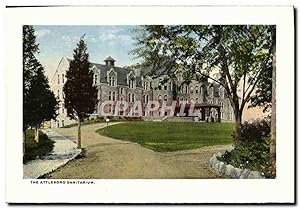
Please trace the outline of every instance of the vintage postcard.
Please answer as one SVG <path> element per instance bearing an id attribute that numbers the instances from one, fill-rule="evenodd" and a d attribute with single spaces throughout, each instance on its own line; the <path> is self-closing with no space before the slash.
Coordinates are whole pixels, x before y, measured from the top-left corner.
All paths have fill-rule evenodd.
<path id="1" fill-rule="evenodd" d="M 230 7 L 210 6 L 152 6 L 94 7 L 6 7 L 6 45 L 7 99 L 9 115 L 7 119 L 7 152 L 6 199 L 10 203 L 201 203 L 294 203 L 295 185 L 294 86 L 294 9 L 290 6 L 234 6 Z"/>

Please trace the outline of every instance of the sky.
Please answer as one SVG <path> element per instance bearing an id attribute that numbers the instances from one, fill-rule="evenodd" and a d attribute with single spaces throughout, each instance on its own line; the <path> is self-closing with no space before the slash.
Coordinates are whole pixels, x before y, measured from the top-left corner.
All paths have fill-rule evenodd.
<path id="1" fill-rule="evenodd" d="M 112 56 L 116 61 L 116 66 L 123 66 L 133 64 L 139 62 L 132 57 L 128 52 L 135 48 L 133 37 L 135 36 L 134 29 L 139 26 L 63 26 L 35 25 L 34 27 L 37 38 L 37 43 L 39 43 L 40 55 L 39 53 L 38 58 L 45 68 L 46 74 L 49 78 L 53 74 L 57 67 L 61 58 L 63 57 L 72 58 L 74 49 L 82 36 L 85 34 L 84 39 L 87 45 L 89 56 L 89 61 L 104 64 L 104 59 L 109 56 Z"/>

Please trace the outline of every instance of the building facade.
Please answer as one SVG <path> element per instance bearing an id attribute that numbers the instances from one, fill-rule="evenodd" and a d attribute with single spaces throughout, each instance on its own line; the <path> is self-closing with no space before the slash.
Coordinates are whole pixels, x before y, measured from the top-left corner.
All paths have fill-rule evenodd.
<path id="1" fill-rule="evenodd" d="M 168 112 L 161 113 L 161 107 L 150 115 L 144 109 L 149 101 L 157 101 L 161 104 L 171 105 L 173 101 L 189 103 L 201 104 L 214 105 L 219 107 L 219 112 L 213 108 L 209 109 L 209 116 L 215 118 L 219 117 L 221 122 L 230 122 L 234 120 L 234 116 L 232 108 L 226 92 L 223 87 L 215 83 L 204 82 L 200 82 L 195 79 L 186 84 L 178 72 L 176 82 L 168 80 L 168 75 L 153 76 L 149 76 L 146 70 L 140 69 L 133 69 L 117 67 L 113 58 L 109 56 L 104 60 L 104 64 L 90 63 L 90 70 L 92 70 L 94 75 L 94 84 L 98 89 L 98 98 L 99 102 L 95 109 L 94 116 L 101 116 L 100 106 L 105 101 L 111 101 L 112 105 L 106 105 L 104 108 L 105 112 L 114 112 L 114 104 L 118 101 L 127 101 L 129 106 L 125 111 L 129 111 L 136 101 L 141 101 L 143 110 L 143 117 L 147 118 L 162 117 L 168 116 Z M 63 57 L 60 61 L 58 66 L 50 82 L 51 88 L 59 100 L 59 108 L 56 120 L 51 121 L 51 127 L 62 127 L 76 122 L 67 117 L 67 112 L 64 106 L 64 102 L 63 87 L 66 81 L 66 74 L 71 60 Z M 120 115 L 126 115 L 127 113 L 121 110 Z"/>

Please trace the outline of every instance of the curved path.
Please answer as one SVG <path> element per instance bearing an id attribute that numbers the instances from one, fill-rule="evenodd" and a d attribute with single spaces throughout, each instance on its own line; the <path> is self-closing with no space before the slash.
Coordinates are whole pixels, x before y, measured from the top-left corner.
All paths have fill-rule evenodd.
<path id="1" fill-rule="evenodd" d="M 209 166 L 208 163 L 209 158 L 218 152 L 231 149 L 231 145 L 206 147 L 197 149 L 165 153 L 155 152 L 143 147 L 136 143 L 117 140 L 99 135 L 95 131 L 106 126 L 106 124 L 94 124 L 82 127 L 82 145 L 87 149 L 86 157 L 72 161 L 50 174 L 48 178 L 68 178 L 99 179 L 104 178 L 108 179 L 123 178 L 139 178 L 143 179 L 148 178 L 220 178 Z M 76 132 L 76 127 L 71 128 L 61 129 L 54 130 L 74 140 L 77 139 Z M 114 126 L 115 123 L 109 124 Z"/>

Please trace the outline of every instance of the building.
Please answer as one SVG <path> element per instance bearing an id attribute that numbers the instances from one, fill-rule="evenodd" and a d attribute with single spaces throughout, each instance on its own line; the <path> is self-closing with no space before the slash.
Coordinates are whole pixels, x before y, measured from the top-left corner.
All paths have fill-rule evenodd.
<path id="1" fill-rule="evenodd" d="M 160 105 L 164 102 L 170 106 L 175 99 L 179 104 L 184 101 L 188 103 L 193 102 L 199 107 L 198 111 L 208 111 L 208 115 L 213 118 L 219 118 L 223 122 L 228 122 L 233 121 L 234 117 L 233 110 L 231 106 L 226 92 L 223 87 L 215 83 L 204 82 L 200 82 L 194 79 L 187 85 L 179 72 L 176 81 L 176 82 L 168 80 L 168 75 L 150 76 L 146 69 L 133 69 L 118 67 L 115 64 L 116 61 L 110 56 L 104 60 L 104 64 L 90 63 L 90 68 L 94 74 L 94 84 L 98 89 L 98 98 L 99 102 L 93 115 L 101 116 L 99 109 L 103 101 L 127 101 L 130 109 L 135 101 L 141 101 L 143 108 L 150 101 L 158 101 Z M 63 86 L 66 81 L 66 72 L 69 68 L 70 59 L 66 58 L 62 58 L 50 82 L 51 88 L 60 101 L 58 116 L 56 120 L 51 122 L 51 127 L 60 127 L 76 122 L 67 118 L 67 112 L 64 106 Z M 143 117 L 148 120 L 155 117 L 163 117 L 168 116 L 168 112 L 162 113 L 161 108 L 149 115 L 143 110 Z M 114 106 L 106 106 L 106 111 L 111 111 Z M 207 120 L 203 115 L 201 120 Z M 176 97 L 173 91 L 176 90 Z M 119 114 L 126 114 L 123 111 Z M 205 108 L 200 108 L 205 106 Z"/>

